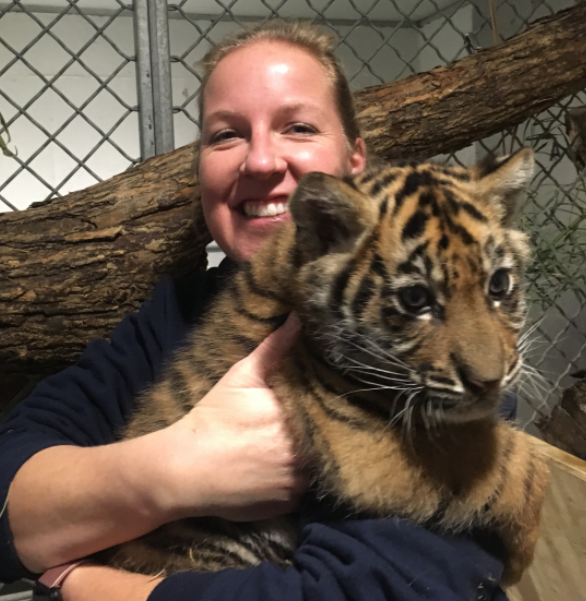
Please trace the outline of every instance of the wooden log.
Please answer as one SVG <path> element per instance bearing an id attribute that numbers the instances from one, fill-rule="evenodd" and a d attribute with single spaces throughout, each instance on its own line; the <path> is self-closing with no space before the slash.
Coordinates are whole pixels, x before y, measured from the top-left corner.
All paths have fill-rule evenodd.
<path id="1" fill-rule="evenodd" d="M 586 497 L 586 462 L 577 458 L 542 441 L 534 439 L 534 443 L 547 460 L 550 471 L 550 483 L 545 497 L 540 520 L 540 533 L 536 548 L 534 561 L 519 583 L 507 591 L 510 601 L 567 601 L 581 600 L 586 598 L 584 587 L 586 580 L 586 512 L 583 501 Z"/>
<path id="2" fill-rule="evenodd" d="M 193 172 L 193 146 L 189 146 L 150 160 L 129 171 L 87 189 L 19 212 L 0 215 L 0 374 L 46 375 L 73 361 L 90 339 L 107 336 L 117 321 L 140 305 L 163 274 L 178 274 L 204 264 L 203 249 L 209 238 L 198 200 L 198 184 Z M 586 85 L 586 2 L 541 21 L 507 42 L 443 67 L 391 84 L 365 89 L 356 96 L 363 132 L 371 150 L 388 158 L 403 156 L 420 157 L 453 150 L 523 120 Z"/>
<path id="3" fill-rule="evenodd" d="M 154 284 L 165 275 L 178 275 L 192 268 L 205 268 L 205 246 L 211 239 L 201 213 L 201 204 L 192 202 L 199 190 L 192 168 L 193 148 L 184 148 L 154 158 L 129 171 L 86 189 L 23 211 L 0 215 L 0 374 L 47 375 L 74 361 L 89 340 L 107 335 L 123 316 L 133 311 L 149 296 Z"/>
<path id="4" fill-rule="evenodd" d="M 362 126 L 369 149 L 386 158 L 425 158 L 459 149 L 475 141 L 515 125 L 549 107 L 557 101 L 586 87 L 585 69 L 586 43 L 586 1 L 537 22 L 520 34 L 503 43 L 423 74 L 411 76 L 396 83 L 367 88 L 356 95 Z"/>
<path id="5" fill-rule="evenodd" d="M 548 416 L 537 421 L 536 425 L 544 439 L 549 443 L 586 461 L 586 372 L 582 371 L 572 375 L 580 379 L 564 391 L 559 401 Z"/>

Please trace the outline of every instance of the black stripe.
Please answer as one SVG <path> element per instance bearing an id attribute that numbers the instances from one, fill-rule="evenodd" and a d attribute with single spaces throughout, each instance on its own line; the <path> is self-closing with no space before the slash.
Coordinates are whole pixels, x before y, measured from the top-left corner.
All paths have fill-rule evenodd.
<path id="1" fill-rule="evenodd" d="M 353 314 L 361 316 L 367 304 L 373 296 L 376 288 L 370 274 L 367 274 L 362 280 L 355 297 L 353 300 L 351 305 Z"/>
<path id="2" fill-rule="evenodd" d="M 444 195 L 447 201 L 448 208 L 451 215 L 457 216 L 459 212 L 460 208 L 460 202 L 456 200 L 452 192 L 448 190 L 444 190 Z"/>
<path id="3" fill-rule="evenodd" d="M 389 305 L 386 305 L 381 307 L 380 313 L 383 319 L 386 320 L 399 316 L 400 316 L 404 315 L 394 307 Z"/>
<path id="4" fill-rule="evenodd" d="M 355 190 L 359 190 L 358 189 L 354 180 L 352 176 L 345 176 L 344 178 L 343 176 L 343 181 L 350 187 Z"/>
<path id="5" fill-rule="evenodd" d="M 268 317 L 264 317 L 250 312 L 244 307 L 244 296 L 241 291 L 236 289 L 235 287 L 231 287 L 229 291 L 236 305 L 235 310 L 241 315 L 255 322 L 270 326 L 275 329 L 281 326 L 287 320 L 288 313 L 284 313 Z"/>
<path id="6" fill-rule="evenodd" d="M 437 199 L 433 193 L 428 191 L 421 194 L 419 198 L 419 206 L 424 209 L 429 206 L 431 209 L 432 214 L 436 217 L 439 216 L 440 212 L 439 205 Z"/>
<path id="7" fill-rule="evenodd" d="M 379 404 L 356 393 L 350 392 L 344 396 L 345 402 L 349 405 L 378 419 L 382 417 L 385 422 L 389 419 L 390 407 L 383 407 Z M 340 392 L 332 387 L 316 372 L 314 375 L 315 379 L 328 395 L 339 402 L 340 396 Z M 354 378 L 349 372 L 343 373 L 343 379 L 349 384 L 359 389 L 362 389 L 369 385 Z M 346 420 L 350 419 L 357 423 L 363 423 L 354 418 L 343 416 Z M 331 366 L 321 361 L 320 362 L 326 369 L 331 370 Z M 367 425 L 365 429 L 369 429 Z"/>
<path id="8" fill-rule="evenodd" d="M 183 557 L 188 557 L 191 550 L 196 551 L 204 551 L 215 556 L 214 558 L 221 563 L 228 563 L 224 560 L 229 559 L 239 565 L 245 566 L 250 565 L 241 556 L 229 550 L 223 545 L 220 537 L 224 537 L 224 533 L 216 531 L 213 534 L 216 540 L 210 539 L 195 541 L 190 537 L 183 539 L 177 537 L 175 533 L 171 534 L 165 531 L 165 529 L 159 529 L 144 537 L 144 542 L 150 547 L 156 550 L 167 553 L 171 552 Z"/>
<path id="9" fill-rule="evenodd" d="M 420 269 L 411 262 L 406 261 L 398 265 L 397 270 L 398 273 L 407 274 L 413 274 L 426 275 L 421 273 Z"/>
<path id="10" fill-rule="evenodd" d="M 188 527 L 185 532 L 185 544 L 189 547 L 195 546 L 199 547 L 201 543 L 195 540 L 197 535 L 206 537 L 204 543 L 219 544 L 221 550 L 223 553 L 222 538 L 232 541 L 245 549 L 260 560 L 265 552 L 265 548 L 266 537 L 264 533 L 255 531 L 253 525 L 235 523 L 227 521 L 221 518 L 209 517 L 203 518 L 189 518 L 185 520 Z"/>
<path id="11" fill-rule="evenodd" d="M 408 257 L 407 262 L 414 262 L 415 258 L 424 256 L 427 250 L 429 245 L 429 241 L 425 241 L 415 247 Z"/>
<path id="12" fill-rule="evenodd" d="M 373 180 L 377 174 L 377 172 L 373 171 L 367 171 L 369 172 L 364 172 L 360 177 L 359 175 L 358 183 L 362 186 L 363 186 Z"/>
<path id="13" fill-rule="evenodd" d="M 384 189 L 396 180 L 397 176 L 396 172 L 391 171 L 375 182 L 372 186 L 369 193 L 370 196 L 376 196 Z"/>
<path id="14" fill-rule="evenodd" d="M 236 333 L 230 333 L 226 335 L 229 339 L 237 344 L 245 350 L 247 354 L 251 353 L 257 348 L 260 343 L 253 339 L 244 335 Z"/>
<path id="15" fill-rule="evenodd" d="M 445 384 L 453 386 L 455 385 L 455 381 L 449 377 L 436 375 L 437 374 L 432 374 L 430 377 L 429 381 L 433 383 L 433 382 L 438 383 Z"/>
<path id="16" fill-rule="evenodd" d="M 310 394 L 317 404 L 330 419 L 343 423 L 354 429 L 363 430 L 370 430 L 369 424 L 368 424 L 356 418 L 345 415 L 336 409 L 326 405 L 323 398 L 315 387 L 314 382 L 307 377 L 308 365 L 304 364 L 297 358 L 295 364 L 302 386 L 308 394 Z M 325 387 L 321 381 L 317 378 L 314 370 L 312 369 L 315 382 Z M 336 391 L 333 393 L 328 393 L 328 396 L 332 396 L 338 400 L 340 394 Z"/>
<path id="17" fill-rule="evenodd" d="M 416 211 L 409 219 L 406 224 L 402 232 L 402 240 L 404 241 L 410 238 L 417 238 L 424 232 L 426 223 L 429 218 L 424 212 L 420 211 Z"/>
<path id="18" fill-rule="evenodd" d="M 385 198 L 382 202 L 379 207 L 379 221 L 383 219 L 385 216 L 387 212 L 388 208 L 388 198 Z"/>
<path id="19" fill-rule="evenodd" d="M 351 260 L 338 274 L 335 278 L 332 287 L 330 297 L 330 304 L 331 308 L 334 313 L 342 314 L 341 308 L 343 301 L 344 293 L 354 269 L 354 261 Z"/>
<path id="20" fill-rule="evenodd" d="M 468 254 L 466 257 L 466 262 L 473 276 L 474 275 L 478 275 L 480 272 L 480 266 L 476 260 Z"/>
<path id="21" fill-rule="evenodd" d="M 244 263 L 241 270 L 245 277 L 246 283 L 251 292 L 256 295 L 265 298 L 273 300 L 282 301 L 276 294 L 269 290 L 263 288 L 255 281 L 254 276 L 250 263 Z"/>
<path id="22" fill-rule="evenodd" d="M 466 182 L 471 180 L 471 175 L 467 172 L 461 172 L 449 166 L 433 164 L 434 169 L 447 176 L 457 180 Z"/>
<path id="23" fill-rule="evenodd" d="M 460 181 L 467 182 L 471 180 L 471 176 L 470 173 L 466 172 L 459 172 L 455 170 L 448 169 L 445 174 L 455 179 Z"/>
<path id="24" fill-rule="evenodd" d="M 454 233 L 459 236 L 466 245 L 473 245 L 476 241 L 474 237 L 473 237 L 465 227 L 460 224 L 454 224 Z"/>
<path id="25" fill-rule="evenodd" d="M 370 267 L 370 271 L 378 275 L 384 279 L 388 279 L 388 274 L 383 260 L 379 254 L 375 251 Z"/>
<path id="26" fill-rule="evenodd" d="M 421 172 L 413 172 L 408 175 L 402 188 L 396 195 L 396 202 L 394 212 L 395 214 L 400 209 L 405 199 L 415 193 L 420 186 L 430 186 L 437 183 L 437 180 L 427 171 L 423 171 Z"/>
<path id="27" fill-rule="evenodd" d="M 450 241 L 449 237 L 445 234 L 443 234 L 438 243 L 438 250 L 442 250 L 444 251 L 448 248 Z"/>
<path id="28" fill-rule="evenodd" d="M 485 223 L 488 221 L 487 217 L 482 213 L 472 204 L 466 201 L 460 201 L 460 207 L 466 212 L 473 218 L 478 221 Z"/>

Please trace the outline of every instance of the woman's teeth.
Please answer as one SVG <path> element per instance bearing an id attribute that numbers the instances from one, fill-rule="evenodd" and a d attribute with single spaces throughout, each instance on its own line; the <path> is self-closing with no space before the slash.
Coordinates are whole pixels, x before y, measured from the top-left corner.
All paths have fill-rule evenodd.
<path id="1" fill-rule="evenodd" d="M 251 217 L 270 217 L 280 215 L 287 211 L 287 204 L 283 202 L 270 203 L 266 204 L 254 203 L 247 203 L 245 202 L 243 206 L 243 210 L 246 216 Z"/>

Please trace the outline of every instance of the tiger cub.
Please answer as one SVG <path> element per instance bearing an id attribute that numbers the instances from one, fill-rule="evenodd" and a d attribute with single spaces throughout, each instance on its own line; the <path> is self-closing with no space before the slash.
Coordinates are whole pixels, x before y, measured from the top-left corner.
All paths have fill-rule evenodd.
<path id="1" fill-rule="evenodd" d="M 142 435 L 179 419 L 219 380 L 232 364 L 249 354 L 293 308 L 302 321 L 302 335 L 270 383 L 285 407 L 300 448 L 311 461 L 319 491 L 357 511 L 380 516 L 401 516 L 418 524 L 454 531 L 481 528 L 500 535 L 506 551 L 505 584 L 517 581 L 532 559 L 548 471 L 526 435 L 494 416 L 499 403 L 520 372 L 522 360 L 517 347 L 526 312 L 521 278 L 528 251 L 525 234 L 510 228 L 516 199 L 531 177 L 534 163 L 533 152 L 525 148 L 513 156 L 469 169 L 428 164 L 384 165 L 342 180 L 316 172 L 304 176 L 290 199 L 291 220 L 274 234 L 250 262 L 242 265 L 163 379 L 143 400 L 126 433 L 127 438 Z M 177 521 L 116 549 L 111 564 L 146 573 L 166 574 L 186 570 L 213 570 L 251 565 L 264 560 L 287 563 L 295 547 L 295 526 L 288 518 L 244 525 L 212 518 Z"/>

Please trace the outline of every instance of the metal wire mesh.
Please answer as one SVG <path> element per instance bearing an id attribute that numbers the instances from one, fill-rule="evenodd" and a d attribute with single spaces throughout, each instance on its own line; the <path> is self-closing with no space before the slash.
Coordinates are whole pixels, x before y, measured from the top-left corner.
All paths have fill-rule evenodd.
<path id="1" fill-rule="evenodd" d="M 19 153 L 17 160 L 0 159 L 0 200 L 11 208 L 23 208 L 28 202 L 68 191 L 119 172 L 136 162 L 139 153 L 136 97 L 129 85 L 120 85 L 120 80 L 135 78 L 131 9 L 119 0 L 94 0 L 82 3 L 94 7 L 84 13 L 77 0 L 44 0 L 55 5 L 41 13 L 26 7 L 25 2 L 15 0 L 0 6 L 0 111 L 6 119 Z M 208 49 L 229 31 L 274 17 L 308 19 L 339 35 L 338 51 L 354 89 L 397 79 L 442 65 L 516 34 L 534 20 L 578 3 L 572 0 L 278 0 L 181 0 L 167 6 L 173 120 L 169 137 L 177 147 L 190 142 L 198 136 L 197 98 L 201 79 L 196 65 Z M 529 428 L 537 415 L 547 413 L 564 388 L 572 383 L 571 372 L 586 367 L 586 312 L 582 309 L 586 292 L 585 263 L 586 183 L 576 170 L 564 124 L 567 108 L 586 104 L 585 93 L 567 99 L 515 128 L 477 143 L 447 158 L 468 164 L 490 152 L 504 154 L 524 144 L 537 150 L 538 171 L 522 212 L 523 226 L 531 234 L 536 254 L 529 273 L 530 319 L 537 324 L 534 347 L 527 360 L 542 376 L 526 380 L 520 387 L 520 421 Z M 34 50 L 49 39 L 61 62 L 47 70 Z M 71 73 L 83 72 L 87 88 L 83 94 L 63 85 Z M 27 72 L 32 84 L 24 91 L 11 84 L 16 68 Z M 75 18 L 75 26 L 88 30 L 73 43 L 68 36 L 66 20 Z M 33 34 L 5 35 L 22 26 L 14 18 L 37 28 Z M 68 114 L 57 119 L 45 108 L 58 102 Z M 53 148 L 52 170 L 42 162 L 49 148 Z M 92 107 L 105 101 L 111 109 L 94 113 Z M 148 0 L 149 5 L 165 6 L 164 0 Z M 107 62 L 110 70 L 99 69 Z"/>
<path id="2" fill-rule="evenodd" d="M 138 161 L 137 111 L 133 35 L 129 8 L 117 0 L 106 15 L 82 11 L 75 0 L 56 0 L 52 4 L 32 10 L 26 2 L 12 2 L 0 7 L 0 108 L 19 154 L 10 161 L 1 161 L 0 200 L 11 209 L 24 208 L 32 201 L 47 198 L 81 188 L 112 175 Z"/>

